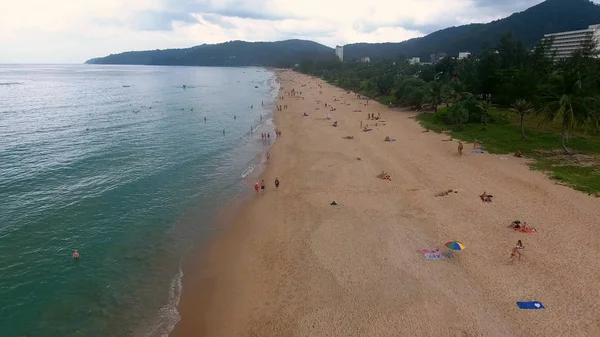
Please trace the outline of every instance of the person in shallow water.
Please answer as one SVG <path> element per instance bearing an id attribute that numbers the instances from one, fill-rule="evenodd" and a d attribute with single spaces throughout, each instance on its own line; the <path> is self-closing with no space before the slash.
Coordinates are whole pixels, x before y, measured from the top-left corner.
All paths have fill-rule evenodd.
<path id="1" fill-rule="evenodd" d="M 78 251 L 78 249 L 75 249 L 72 256 L 73 256 L 73 259 L 79 259 L 80 255 Z"/>

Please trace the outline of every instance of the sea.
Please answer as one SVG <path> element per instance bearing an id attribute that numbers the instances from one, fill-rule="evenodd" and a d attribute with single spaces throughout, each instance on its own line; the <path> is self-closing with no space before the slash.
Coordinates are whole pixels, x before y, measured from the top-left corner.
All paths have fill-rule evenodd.
<path id="1" fill-rule="evenodd" d="M 182 288 L 183 260 L 186 255 L 208 240 L 219 230 L 213 221 L 218 211 L 249 189 L 245 178 L 264 162 L 264 153 L 272 143 L 259 137 L 262 132 L 273 134 L 272 113 L 279 87 L 273 72 L 267 69 L 96 65 L 0 65 L 0 337 L 103 336 L 166 337 L 180 318 L 177 309 Z M 81 253 L 78 260 L 71 258 L 75 248 Z"/>

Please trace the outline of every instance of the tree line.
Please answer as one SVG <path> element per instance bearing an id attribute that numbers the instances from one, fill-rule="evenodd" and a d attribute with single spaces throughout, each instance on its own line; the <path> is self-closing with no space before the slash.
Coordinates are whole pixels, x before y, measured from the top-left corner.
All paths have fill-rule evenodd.
<path id="1" fill-rule="evenodd" d="M 596 134 L 600 132 L 600 63 L 596 47 L 592 39 L 587 42 L 569 58 L 557 60 L 553 57 L 551 40 L 545 40 L 530 51 L 523 42 L 515 39 L 511 33 L 501 38 L 496 46 L 484 46 L 476 56 L 460 59 L 447 57 L 434 64 L 410 64 L 406 61 L 381 61 L 372 63 L 356 62 L 343 63 L 337 60 L 314 61 L 308 60 L 299 64 L 298 71 L 321 78 L 340 87 L 376 98 L 385 104 L 434 111 L 436 121 L 459 128 L 466 123 L 494 123 L 494 117 L 489 113 L 492 106 L 510 109 L 520 116 L 522 137 L 526 138 L 523 120 L 526 114 L 540 114 L 542 122 L 560 121 L 563 150 L 567 153 L 573 154 L 567 145 L 569 137 L 576 126 L 594 126 Z"/>

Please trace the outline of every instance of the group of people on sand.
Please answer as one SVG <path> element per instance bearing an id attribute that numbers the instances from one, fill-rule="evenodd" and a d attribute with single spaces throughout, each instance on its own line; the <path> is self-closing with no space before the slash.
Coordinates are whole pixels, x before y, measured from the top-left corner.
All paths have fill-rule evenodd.
<path id="1" fill-rule="evenodd" d="M 391 181 L 391 177 L 387 172 L 383 171 L 382 171 L 377 177 L 383 180 L 387 180 Z"/>
<path id="2" fill-rule="evenodd" d="M 255 192 L 258 194 L 260 192 L 264 192 L 266 188 L 264 179 L 262 179 L 260 185 L 257 181 L 254 185 Z M 277 192 L 280 185 L 280 182 L 277 176 L 274 181 L 275 189 Z"/>
<path id="3" fill-rule="evenodd" d="M 379 120 L 381 117 L 379 112 L 378 112 L 376 117 L 374 113 L 370 113 L 368 114 L 368 118 L 366 119 L 371 120 Z"/>
<path id="4" fill-rule="evenodd" d="M 285 105 L 277 105 L 277 111 L 282 111 L 288 107 L 286 103 Z"/>

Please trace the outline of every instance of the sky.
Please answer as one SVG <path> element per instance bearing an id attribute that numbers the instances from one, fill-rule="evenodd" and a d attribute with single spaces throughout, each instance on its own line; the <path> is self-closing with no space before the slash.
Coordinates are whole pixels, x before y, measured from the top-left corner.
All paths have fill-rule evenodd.
<path id="1" fill-rule="evenodd" d="M 257 41 L 274 41 L 295 38 L 312 40 L 330 46 L 359 42 L 397 42 L 424 35 L 443 28 L 476 22 L 488 22 L 528 8 L 543 1 L 538 0 L 292 0 L 29 0 L 0 0 L 0 63 L 81 63 L 90 58 L 126 51 L 173 48 L 184 48 L 205 43 L 218 43 L 234 40 Z"/>

